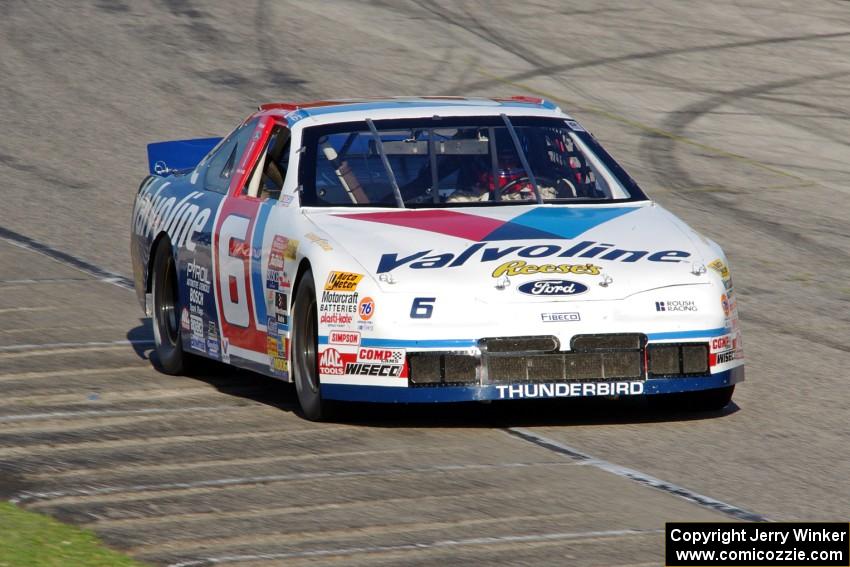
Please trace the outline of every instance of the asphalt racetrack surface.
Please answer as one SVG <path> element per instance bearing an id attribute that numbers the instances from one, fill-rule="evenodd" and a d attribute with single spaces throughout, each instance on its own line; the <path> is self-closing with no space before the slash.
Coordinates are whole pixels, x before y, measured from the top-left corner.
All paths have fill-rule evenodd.
<path id="1" fill-rule="evenodd" d="M 850 515 L 850 73 L 850 3 L 842 1 L 594 2 L 182 2 L 9 2 L 0 3 L 0 472 L 0 497 L 97 531 L 108 543 L 146 561 L 163 564 L 502 565 L 659 565 L 664 521 L 763 518 L 774 520 L 847 520 Z M 169 377 L 151 368 L 151 329 L 127 287 L 130 203 L 146 169 L 146 142 L 225 134 L 260 102 L 387 94 L 540 95 L 553 99 L 595 133 L 650 195 L 725 248 L 731 262 L 744 330 L 748 376 L 725 411 L 708 414 L 661 413 L 636 403 L 606 402 L 407 408 L 351 406 L 337 422 L 315 424 L 298 417 L 293 388 L 273 380 L 211 364 L 196 376 Z"/>

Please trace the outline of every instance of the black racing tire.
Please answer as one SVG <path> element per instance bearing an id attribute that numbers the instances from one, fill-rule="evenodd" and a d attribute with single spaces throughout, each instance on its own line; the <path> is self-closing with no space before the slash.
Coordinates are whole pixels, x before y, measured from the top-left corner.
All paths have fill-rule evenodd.
<path id="1" fill-rule="evenodd" d="M 300 279 L 293 304 L 292 315 L 293 324 L 292 335 L 292 362 L 293 378 L 303 416 L 312 421 L 326 420 L 330 414 L 331 406 L 327 400 L 323 400 L 321 396 L 318 368 L 318 321 L 315 285 L 311 271 L 307 270 Z"/>
<path id="2" fill-rule="evenodd" d="M 723 409 L 731 402 L 735 387 L 735 385 L 714 389 L 656 396 L 650 398 L 652 405 L 663 410 L 700 412 L 719 411 Z"/>
<path id="3" fill-rule="evenodd" d="M 181 313 L 178 274 L 169 243 L 164 241 L 156 248 L 153 264 L 152 282 L 153 326 L 156 353 L 158 360 L 158 367 L 167 374 L 176 375 L 183 373 L 187 367 L 187 357 L 182 348 L 181 331 Z"/>

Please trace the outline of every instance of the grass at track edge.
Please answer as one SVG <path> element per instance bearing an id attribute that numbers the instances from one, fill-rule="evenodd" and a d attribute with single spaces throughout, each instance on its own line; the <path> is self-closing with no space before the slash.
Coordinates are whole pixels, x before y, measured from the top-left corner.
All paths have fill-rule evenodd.
<path id="1" fill-rule="evenodd" d="M 47 516 L 27 511 L 5 502 L 0 502 L 0 567 L 24 567 L 29 566 L 50 567 L 54 566 L 97 567 L 140 567 L 141 564 L 120 553 L 105 547 L 93 532 L 65 524 Z"/>

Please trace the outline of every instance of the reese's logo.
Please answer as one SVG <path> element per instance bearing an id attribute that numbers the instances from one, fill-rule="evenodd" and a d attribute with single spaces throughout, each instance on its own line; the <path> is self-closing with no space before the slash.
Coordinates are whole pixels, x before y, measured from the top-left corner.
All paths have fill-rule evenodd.
<path id="1" fill-rule="evenodd" d="M 332 271 L 329 275 L 324 287 L 325 290 L 332 291 L 354 291 L 357 287 L 358 284 L 362 279 L 364 275 L 355 273 Z"/>
<path id="2" fill-rule="evenodd" d="M 492 272 L 492 277 L 497 278 L 505 275 L 510 276 L 521 275 L 544 274 L 563 274 L 586 275 L 599 275 L 602 268 L 592 264 L 547 264 L 539 265 L 529 264 L 523 260 L 518 260 L 503 263 Z"/>

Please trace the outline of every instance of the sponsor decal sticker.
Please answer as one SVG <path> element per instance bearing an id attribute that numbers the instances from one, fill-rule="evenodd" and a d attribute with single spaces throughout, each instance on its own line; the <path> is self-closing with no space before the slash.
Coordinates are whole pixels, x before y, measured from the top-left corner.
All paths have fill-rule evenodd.
<path id="1" fill-rule="evenodd" d="M 350 362 L 346 364 L 345 374 L 351 375 L 393 377 L 401 377 L 403 366 L 401 365 L 390 364 Z"/>
<path id="2" fill-rule="evenodd" d="M 357 362 L 377 362 L 389 364 L 403 364 L 405 357 L 405 351 L 401 349 L 360 348 L 357 353 Z"/>
<path id="3" fill-rule="evenodd" d="M 698 311 L 698 308 L 693 300 L 666 300 L 664 301 L 656 301 L 655 304 L 656 311 L 661 312 L 694 312 Z"/>
<path id="4" fill-rule="evenodd" d="M 188 309 L 184 307 L 181 312 L 181 326 L 183 330 L 187 331 L 191 331 L 190 317 Z"/>
<path id="5" fill-rule="evenodd" d="M 213 321 L 208 321 L 207 346 L 207 351 L 209 355 L 218 358 L 220 350 L 219 339 L 216 323 Z"/>
<path id="6" fill-rule="evenodd" d="M 195 315 L 190 315 L 191 336 L 190 341 L 190 348 L 201 352 L 206 353 L 206 344 L 204 331 L 204 322 L 202 317 Z"/>
<path id="7" fill-rule="evenodd" d="M 333 248 L 327 240 L 313 233 L 306 233 L 305 237 L 325 251 L 333 251 Z"/>
<path id="8" fill-rule="evenodd" d="M 204 305 L 206 296 L 210 293 L 211 283 L 208 268 L 196 263 L 192 260 L 187 265 L 186 282 L 189 294 L 189 304 L 190 314 L 201 316 L 205 313 Z"/>
<path id="9" fill-rule="evenodd" d="M 710 268 L 716 272 L 725 280 L 730 277 L 730 273 L 728 268 L 725 264 L 720 258 L 708 264 Z"/>
<path id="10" fill-rule="evenodd" d="M 151 238 L 161 231 L 165 231 L 169 236 L 172 243 L 179 248 L 185 247 L 190 252 L 194 251 L 196 246 L 194 236 L 204 228 L 213 211 L 209 208 L 202 209 L 191 202 L 203 196 L 203 192 L 193 191 L 178 201 L 175 196 L 167 197 L 161 194 L 164 188 L 168 186 L 168 181 L 157 186 L 157 191 L 153 192 L 154 184 L 149 185 L 137 199 L 134 212 L 133 225 L 135 233 L 142 238 Z"/>
<path id="11" fill-rule="evenodd" d="M 586 275 L 600 275 L 602 268 L 592 264 L 544 264 L 540 265 L 530 264 L 523 260 L 515 260 L 503 264 L 496 268 L 492 273 L 492 278 L 498 278 L 504 276 L 543 274 L 563 274 Z"/>
<path id="12" fill-rule="evenodd" d="M 339 352 L 334 348 L 328 348 L 322 352 L 319 358 L 319 374 L 336 375 L 342 375 L 345 371 L 342 358 Z"/>
<path id="13" fill-rule="evenodd" d="M 500 399 L 518 399 L 572 397 L 599 396 L 634 395 L 640 395 L 644 393 L 644 383 L 640 381 L 623 381 L 619 382 L 592 382 L 521 384 L 496 385 Z"/>
<path id="14" fill-rule="evenodd" d="M 362 274 L 347 272 L 332 271 L 329 275 L 323 290 L 330 291 L 352 292 L 356 290 L 358 283 L 362 280 L 363 276 Z"/>
<path id="15" fill-rule="evenodd" d="M 554 280 L 540 280 L 528 282 L 523 284 L 518 287 L 519 292 L 527 295 L 538 296 L 571 296 L 583 293 L 588 290 L 587 286 L 580 283 L 567 280 Z"/>
<path id="16" fill-rule="evenodd" d="M 358 303 L 358 314 L 361 320 L 366 321 L 370 320 L 373 316 L 375 312 L 375 304 L 374 300 L 370 297 L 365 297 Z"/>
<path id="17" fill-rule="evenodd" d="M 345 346 L 360 346 L 361 335 L 360 332 L 354 331 L 330 331 L 329 336 L 328 343 Z"/>
<path id="18" fill-rule="evenodd" d="M 356 292 L 345 292 L 323 291 L 319 308 L 320 314 L 319 320 L 320 324 L 330 327 L 344 327 L 349 325 L 354 321 L 354 316 L 358 311 L 359 294 Z"/>
<path id="19" fill-rule="evenodd" d="M 580 314 L 576 312 L 562 312 L 558 313 L 542 313 L 541 318 L 543 322 L 553 323 L 566 322 L 571 322 L 580 321 Z"/>
<path id="20" fill-rule="evenodd" d="M 501 245 L 482 242 L 475 243 L 458 253 L 452 252 L 436 252 L 432 249 L 424 250 L 400 257 L 398 253 L 386 253 L 381 256 L 376 270 L 378 274 L 392 271 L 401 267 L 408 267 L 412 269 L 433 269 L 457 267 L 472 261 L 484 263 L 502 260 L 509 255 L 538 259 L 544 257 L 594 259 L 632 263 L 644 260 L 652 262 L 679 263 L 692 256 L 689 252 L 678 250 L 663 250 L 654 252 L 643 250 L 628 250 L 615 248 L 613 244 L 585 240 L 572 245 L 561 246 L 553 244 L 545 245 Z"/>
<path id="21" fill-rule="evenodd" d="M 226 364 L 230 364 L 229 349 L 229 341 L 226 337 L 222 337 L 220 343 L 221 341 L 221 360 Z"/>

